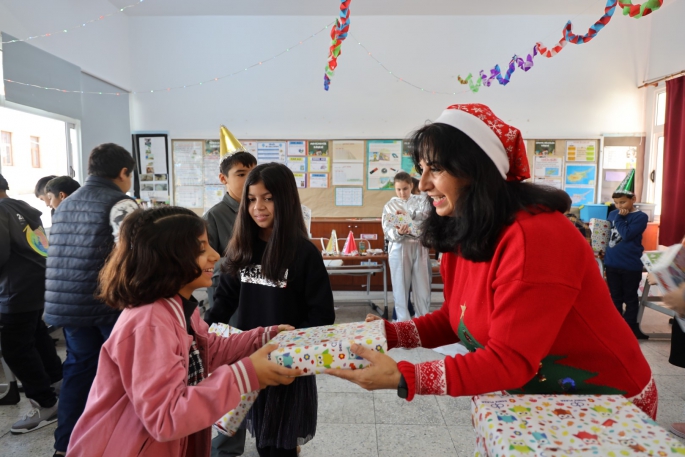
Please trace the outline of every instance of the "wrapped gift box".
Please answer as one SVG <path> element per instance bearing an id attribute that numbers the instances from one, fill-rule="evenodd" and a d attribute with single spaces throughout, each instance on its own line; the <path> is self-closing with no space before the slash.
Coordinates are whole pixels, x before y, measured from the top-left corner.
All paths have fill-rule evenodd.
<path id="1" fill-rule="evenodd" d="M 257 390 L 241 396 L 241 400 L 237 407 L 230 411 L 215 423 L 214 427 L 218 432 L 227 436 L 234 436 L 240 425 L 249 411 L 258 395 L 259 391 Z M 227 337 L 241 333 L 243 332 L 238 329 L 222 323 L 215 323 L 210 326 L 208 332 L 223 337 Z"/>
<path id="2" fill-rule="evenodd" d="M 602 251 L 606 252 L 610 238 L 611 228 L 611 222 L 601 219 L 591 218 L 589 225 L 591 232 L 592 249 L 596 252 Z"/>
<path id="3" fill-rule="evenodd" d="M 376 351 L 383 353 L 388 350 L 383 319 L 367 323 L 365 322 L 341 324 L 301 329 L 280 333 L 269 342 L 281 346 L 269 354 L 269 359 L 283 366 L 302 369 L 303 375 L 322 374 L 326 368 L 354 369 L 363 368 L 368 364 L 365 360 L 352 353 L 350 347 L 355 343 Z"/>
<path id="4" fill-rule="evenodd" d="M 537 456 L 553 457 L 598 456 L 619 457 L 632 455 L 671 456 L 685 454 L 685 446 L 678 441 L 624 397 L 619 395 L 600 395 L 594 396 L 572 395 L 482 395 L 472 398 L 472 418 L 477 437 L 475 456 L 482 457 Z"/>
<path id="5" fill-rule="evenodd" d="M 396 228 L 398 228 L 402 225 L 408 225 L 410 233 L 410 235 L 417 237 L 420 236 L 420 232 L 419 227 L 408 215 L 404 214 L 386 214 L 384 213 L 382 217 L 384 222 L 388 222 Z"/>

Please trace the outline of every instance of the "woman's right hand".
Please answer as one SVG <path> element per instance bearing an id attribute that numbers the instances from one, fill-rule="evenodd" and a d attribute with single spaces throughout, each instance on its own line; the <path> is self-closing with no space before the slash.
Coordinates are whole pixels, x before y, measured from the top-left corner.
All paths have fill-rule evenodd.
<path id="1" fill-rule="evenodd" d="M 273 351 L 277 350 L 279 346 L 276 344 L 269 344 L 264 346 L 260 349 L 253 353 L 250 357 L 258 377 L 261 390 L 268 386 L 285 385 L 290 385 L 301 372 L 299 369 L 290 369 L 276 364 L 268 359 L 268 354 Z"/>
<path id="2" fill-rule="evenodd" d="M 383 320 L 383 318 L 377 315 L 373 314 L 367 314 L 366 319 L 365 317 L 365 322 L 371 322 L 377 320 Z"/>

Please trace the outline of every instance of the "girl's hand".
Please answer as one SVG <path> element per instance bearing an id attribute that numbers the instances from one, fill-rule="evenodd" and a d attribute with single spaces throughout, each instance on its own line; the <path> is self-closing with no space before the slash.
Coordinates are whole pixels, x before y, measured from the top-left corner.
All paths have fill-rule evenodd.
<path id="1" fill-rule="evenodd" d="M 683 294 L 685 293 L 685 283 L 682 283 L 678 289 L 670 292 L 663 296 L 663 302 L 665 306 L 673 310 L 680 316 L 685 316 L 685 298 Z"/>
<path id="2" fill-rule="evenodd" d="M 651 286 L 658 285 L 658 282 L 656 278 L 652 273 L 648 273 L 647 277 L 647 281 Z"/>
<path id="3" fill-rule="evenodd" d="M 400 225 L 397 230 L 400 235 L 405 235 L 410 233 L 409 227 L 408 224 L 402 224 L 404 225 Z"/>
<path id="4" fill-rule="evenodd" d="M 297 376 L 301 374 L 300 369 L 292 369 L 286 368 L 268 360 L 267 356 L 271 352 L 279 348 L 277 344 L 269 344 L 264 346 L 260 349 L 253 353 L 250 357 L 258 377 L 261 390 L 268 386 L 283 385 L 291 384 Z"/>
<path id="5" fill-rule="evenodd" d="M 278 329 L 279 333 L 285 331 L 291 331 L 295 329 L 293 326 L 285 324 L 280 324 L 282 325 L 278 325 Z"/>
<path id="6" fill-rule="evenodd" d="M 407 214 L 406 211 L 402 210 L 397 210 L 396 213 L 398 215 L 405 215 Z"/>
<path id="7" fill-rule="evenodd" d="M 390 357 L 362 346 L 356 344 L 351 347 L 352 352 L 362 357 L 366 360 L 370 362 L 370 366 L 366 368 L 356 370 L 328 369 L 323 372 L 327 374 L 350 381 L 367 390 L 390 389 L 396 389 L 399 384 L 401 374 L 397 367 L 397 363 Z"/>
<path id="8" fill-rule="evenodd" d="M 383 318 L 377 315 L 373 314 L 367 314 L 366 319 L 365 317 L 365 322 L 371 322 L 377 320 L 383 320 Z"/>

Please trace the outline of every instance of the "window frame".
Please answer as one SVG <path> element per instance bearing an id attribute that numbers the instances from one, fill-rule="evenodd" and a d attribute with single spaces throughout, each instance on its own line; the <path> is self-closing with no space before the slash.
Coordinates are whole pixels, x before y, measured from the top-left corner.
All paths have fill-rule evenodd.
<path id="1" fill-rule="evenodd" d="M 41 160 L 40 141 L 40 137 L 36 136 L 30 136 L 31 163 L 33 168 L 41 168 Z"/>
<path id="2" fill-rule="evenodd" d="M 1 166 L 14 166 L 13 157 L 12 132 L 6 131 L 0 131 L 0 147 L 2 150 L 0 153 L 1 156 L 0 163 Z M 5 135 L 9 135 L 9 141 L 5 143 Z"/>

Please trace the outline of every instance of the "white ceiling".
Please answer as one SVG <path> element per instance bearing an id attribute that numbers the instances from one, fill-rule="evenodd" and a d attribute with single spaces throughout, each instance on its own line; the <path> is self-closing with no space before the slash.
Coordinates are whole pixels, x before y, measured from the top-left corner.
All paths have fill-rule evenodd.
<path id="1" fill-rule="evenodd" d="M 353 0 L 350 6 L 352 15 L 477 15 L 506 15 L 601 14 L 606 3 L 606 0 Z M 339 8 L 340 0 L 147 0 L 133 8 L 127 9 L 124 13 L 130 16 L 214 16 L 231 15 L 244 16 L 279 15 L 302 16 L 335 16 Z M 132 4 L 133 0 L 108 0 L 114 5 L 119 8 Z"/>

